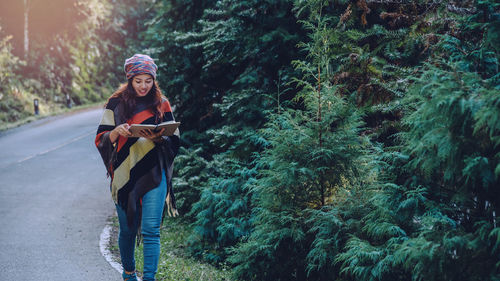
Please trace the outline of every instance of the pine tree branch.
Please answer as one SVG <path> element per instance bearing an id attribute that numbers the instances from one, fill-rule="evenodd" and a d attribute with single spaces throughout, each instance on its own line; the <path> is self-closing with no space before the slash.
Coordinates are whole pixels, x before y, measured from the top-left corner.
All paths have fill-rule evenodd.
<path id="1" fill-rule="evenodd" d="M 446 7 L 448 11 L 458 14 L 463 15 L 473 14 L 477 12 L 477 10 L 475 7 L 467 8 L 457 7 L 457 6 L 452 4 L 448 4 Z"/>
<path id="2" fill-rule="evenodd" d="M 365 2 L 368 4 L 376 3 L 377 4 L 411 4 L 415 1 L 403 0 L 366 0 Z"/>

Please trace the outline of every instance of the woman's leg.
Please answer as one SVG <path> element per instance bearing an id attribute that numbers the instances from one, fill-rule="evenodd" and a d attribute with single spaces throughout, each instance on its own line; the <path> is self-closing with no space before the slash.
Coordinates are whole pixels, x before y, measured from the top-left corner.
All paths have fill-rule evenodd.
<path id="1" fill-rule="evenodd" d="M 131 272 L 135 271 L 135 260 L 134 255 L 135 243 L 137 231 L 137 219 L 135 220 L 133 228 L 129 228 L 125 211 L 118 205 L 116 205 L 117 214 L 118 216 L 120 229 L 119 232 L 118 243 L 120 251 L 122 265 L 124 269 L 124 271 Z M 130 280 L 135 280 L 134 278 Z"/>
<path id="2" fill-rule="evenodd" d="M 145 194 L 142 201 L 142 222 L 141 231 L 143 238 L 144 270 L 143 279 L 144 281 L 155 280 L 160 254 L 160 228 L 164 204 L 167 190 L 166 185 L 166 178 L 164 173 L 162 180 L 159 186 Z"/>

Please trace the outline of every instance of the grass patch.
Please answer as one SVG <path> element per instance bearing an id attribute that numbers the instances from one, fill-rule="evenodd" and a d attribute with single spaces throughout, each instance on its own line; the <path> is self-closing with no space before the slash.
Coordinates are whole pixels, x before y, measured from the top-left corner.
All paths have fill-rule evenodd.
<path id="1" fill-rule="evenodd" d="M 172 281 L 188 281 L 200 280 L 207 281 L 232 280 L 230 270 L 226 267 L 219 268 L 212 265 L 203 263 L 189 256 L 186 251 L 186 240 L 191 232 L 191 228 L 180 218 L 166 218 L 161 230 L 161 251 L 158 272 L 156 276 L 157 280 Z M 143 268 L 142 243 L 136 250 L 135 254 L 136 260 L 136 266 L 139 272 L 142 272 Z"/>
<path id="2" fill-rule="evenodd" d="M 108 250 L 111 252 L 113 260 L 121 264 L 120 252 L 119 251 L 118 240 L 119 224 L 118 217 L 115 215 L 108 219 L 108 223 L 112 224 L 111 225 L 110 238 L 109 242 L 107 246 Z"/>
<path id="3" fill-rule="evenodd" d="M 90 108 L 100 106 L 104 107 L 105 101 L 100 101 L 95 103 L 76 106 L 70 108 L 60 105 L 55 105 L 51 106 L 49 110 L 45 110 L 40 113 L 40 115 L 31 115 L 13 122 L 0 122 L 0 132 L 15 128 L 28 123 L 41 119 L 52 116 L 76 112 Z"/>
<path id="4" fill-rule="evenodd" d="M 229 268 L 225 266 L 219 268 L 209 264 L 203 263 L 189 256 L 186 250 L 186 240 L 191 232 L 191 227 L 180 218 L 166 218 L 161 229 L 161 248 L 160 257 L 156 279 L 160 281 L 218 281 L 231 280 L 231 273 Z M 114 257 L 115 261 L 120 262 L 120 258 L 117 239 L 119 224 L 116 216 L 111 219 L 113 228 L 109 248 Z M 143 270 L 143 243 L 135 249 L 136 268 L 140 277 Z"/>

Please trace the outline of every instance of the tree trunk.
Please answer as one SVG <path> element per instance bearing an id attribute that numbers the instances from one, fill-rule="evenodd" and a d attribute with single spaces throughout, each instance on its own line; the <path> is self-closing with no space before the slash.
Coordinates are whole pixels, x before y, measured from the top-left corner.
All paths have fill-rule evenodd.
<path id="1" fill-rule="evenodd" d="M 29 41 L 28 24 L 29 6 L 28 0 L 24 0 L 24 59 L 26 60 L 28 59 L 29 45 Z"/>

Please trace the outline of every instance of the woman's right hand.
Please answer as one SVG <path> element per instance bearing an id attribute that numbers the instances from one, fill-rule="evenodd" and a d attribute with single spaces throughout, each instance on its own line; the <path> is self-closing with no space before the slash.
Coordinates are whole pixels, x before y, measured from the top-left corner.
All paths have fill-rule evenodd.
<path id="1" fill-rule="evenodd" d="M 129 131 L 130 125 L 126 123 L 124 123 L 114 128 L 110 133 L 110 139 L 113 144 L 117 140 L 119 136 L 127 137 L 127 138 L 131 136 L 133 134 Z"/>

